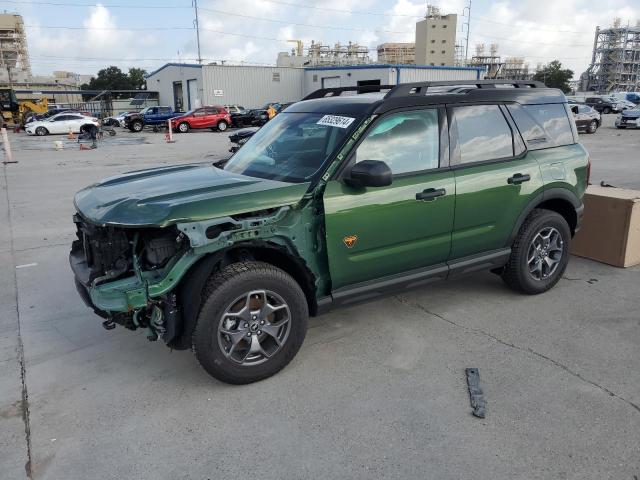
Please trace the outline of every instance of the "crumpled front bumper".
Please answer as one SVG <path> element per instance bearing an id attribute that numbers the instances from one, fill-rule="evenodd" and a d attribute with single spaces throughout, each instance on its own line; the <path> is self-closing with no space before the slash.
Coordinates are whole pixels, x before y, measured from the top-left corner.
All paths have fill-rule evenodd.
<path id="1" fill-rule="evenodd" d="M 96 280 L 90 281 L 90 271 L 84 253 L 81 248 L 72 248 L 69 258 L 71 268 L 74 273 L 76 287 L 83 301 L 100 316 L 107 318 L 116 313 L 125 313 L 147 307 L 150 299 L 164 295 L 174 289 L 186 271 L 200 257 L 189 251 L 170 263 L 164 269 L 151 272 L 141 272 L 140 274 L 101 283 Z"/>

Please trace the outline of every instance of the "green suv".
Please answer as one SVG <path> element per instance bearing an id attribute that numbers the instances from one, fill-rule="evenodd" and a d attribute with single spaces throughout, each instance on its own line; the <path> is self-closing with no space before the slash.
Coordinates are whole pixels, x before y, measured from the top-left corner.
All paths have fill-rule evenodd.
<path id="1" fill-rule="evenodd" d="M 332 307 L 375 298 L 395 290 L 421 286 L 432 280 L 487 269 L 501 275 L 508 287 L 527 294 L 540 294 L 556 284 L 567 266 L 571 238 L 580 225 L 590 166 L 588 154 L 581 145 L 564 94 L 535 82 L 467 81 L 407 84 L 387 86 L 323 89 L 292 105 L 266 125 L 226 162 L 170 166 L 134 172 L 104 180 L 79 191 L 75 197 L 77 236 L 69 256 L 79 293 L 110 330 L 118 324 L 133 330 L 144 328 L 150 340 L 162 339 L 171 349 L 192 349 L 206 371 L 222 381 L 239 384 L 257 381 L 275 374 L 292 360 L 304 341 L 308 319 Z"/>

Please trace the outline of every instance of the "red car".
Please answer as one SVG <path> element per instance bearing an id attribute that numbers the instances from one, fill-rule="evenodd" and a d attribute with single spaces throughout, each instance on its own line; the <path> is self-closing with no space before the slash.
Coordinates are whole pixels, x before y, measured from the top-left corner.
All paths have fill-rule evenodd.
<path id="1" fill-rule="evenodd" d="M 231 117 L 227 110 L 221 106 L 206 106 L 189 111 L 181 116 L 171 119 L 171 126 L 173 130 L 181 133 L 185 133 L 192 129 L 210 128 L 213 131 L 225 131 L 232 122 Z"/>

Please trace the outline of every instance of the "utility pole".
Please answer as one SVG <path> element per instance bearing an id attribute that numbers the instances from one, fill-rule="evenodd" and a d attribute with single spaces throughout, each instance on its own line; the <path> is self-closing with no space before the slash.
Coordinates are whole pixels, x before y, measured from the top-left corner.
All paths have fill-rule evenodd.
<path id="1" fill-rule="evenodd" d="M 466 20 L 467 21 L 463 24 L 463 28 L 466 24 L 466 29 L 465 52 L 465 64 L 467 64 L 468 60 L 469 35 L 470 31 L 471 6 L 471 0 L 468 0 L 468 5 L 464 7 L 463 12 L 463 16 L 465 16 L 465 10 L 467 11 Z"/>
<path id="2" fill-rule="evenodd" d="M 193 4 L 195 12 L 195 25 L 197 38 L 198 64 L 202 64 L 202 61 L 200 43 L 199 28 L 198 9 L 197 0 L 193 0 Z"/>

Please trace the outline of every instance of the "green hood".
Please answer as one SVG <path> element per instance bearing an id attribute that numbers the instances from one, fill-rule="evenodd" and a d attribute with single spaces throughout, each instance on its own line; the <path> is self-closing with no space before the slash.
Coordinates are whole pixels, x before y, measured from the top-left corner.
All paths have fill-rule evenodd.
<path id="1" fill-rule="evenodd" d="M 293 184 L 245 176 L 221 170 L 209 164 L 191 164 L 136 171 L 106 179 L 79 191 L 75 197 L 75 206 L 84 218 L 94 223 L 130 226 L 151 226 L 162 227 L 179 222 L 204 220 L 293 204 L 301 199 L 309 187 L 309 183 Z"/>

